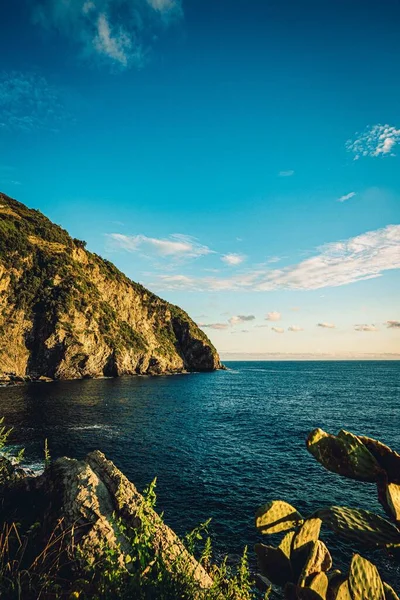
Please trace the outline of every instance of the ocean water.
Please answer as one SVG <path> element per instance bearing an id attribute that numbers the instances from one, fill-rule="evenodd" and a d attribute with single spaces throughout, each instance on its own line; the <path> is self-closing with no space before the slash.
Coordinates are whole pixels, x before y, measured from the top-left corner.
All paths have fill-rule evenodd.
<path id="1" fill-rule="evenodd" d="M 341 428 L 378 438 L 400 452 L 400 362 L 237 362 L 227 363 L 229 370 L 209 373 L 159 377 L 144 377 L 31 384 L 0 389 L 0 413 L 14 429 L 11 441 L 16 448 L 25 446 L 27 463 L 39 470 L 43 463 L 43 441 L 47 438 L 52 457 L 67 455 L 80 458 L 93 449 L 101 449 L 141 490 L 157 476 L 158 509 L 165 512 L 165 519 L 180 535 L 212 516 L 211 530 L 217 554 L 228 553 L 235 559 L 247 544 L 251 549 L 257 538 L 254 528 L 254 513 L 259 506 L 272 499 L 285 499 L 305 514 L 329 504 L 357 506 L 382 513 L 374 486 L 346 480 L 325 471 L 305 450 L 305 439 L 311 428 L 320 427 L 335 433 Z M 374 554 L 374 558 L 388 581 L 400 583 L 400 571 L 393 568 L 382 553 Z M 346 565 L 348 554 L 346 545 L 327 535 L 328 544 L 339 566 Z"/>

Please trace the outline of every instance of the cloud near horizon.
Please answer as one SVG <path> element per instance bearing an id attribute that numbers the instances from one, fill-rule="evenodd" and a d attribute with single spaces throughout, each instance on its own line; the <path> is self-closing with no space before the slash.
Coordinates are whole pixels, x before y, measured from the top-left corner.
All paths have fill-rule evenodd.
<path id="1" fill-rule="evenodd" d="M 396 320 L 388 320 L 386 323 L 388 328 L 392 328 L 395 329 L 400 328 L 400 321 Z"/>
<path id="2" fill-rule="evenodd" d="M 304 330 L 303 328 L 297 325 L 293 325 L 289 327 L 288 326 L 288 331 L 293 332 L 300 332 Z"/>
<path id="3" fill-rule="evenodd" d="M 255 320 L 255 316 L 253 315 L 235 315 L 237 316 L 232 316 L 229 320 L 230 325 L 232 326 L 236 325 L 240 323 L 247 322 Z"/>
<path id="4" fill-rule="evenodd" d="M 226 323 L 214 323 L 208 324 L 198 323 L 198 327 L 203 328 L 208 328 L 216 330 L 225 330 L 229 328 L 229 325 Z"/>
<path id="5" fill-rule="evenodd" d="M 177 280 L 175 276 L 160 276 L 150 285 L 165 290 L 185 289 L 195 291 L 262 291 L 285 290 L 313 290 L 341 286 L 378 277 L 386 271 L 400 268 L 400 225 L 389 225 L 381 229 L 367 232 L 349 239 L 326 244 L 318 248 L 314 255 L 298 263 L 279 269 L 268 268 L 264 266 L 246 270 L 240 274 L 225 278 L 184 276 L 184 279 Z"/>
<path id="6" fill-rule="evenodd" d="M 31 0 L 34 23 L 47 30 L 61 33 L 67 40 L 80 49 L 80 55 L 88 60 L 98 59 L 123 69 L 133 66 L 140 68 L 144 66 L 159 29 L 165 28 L 168 24 L 182 18 L 181 0 L 76 0 L 72 1 L 50 0 L 41 0 L 35 3 Z"/>
<path id="7" fill-rule="evenodd" d="M 281 318 L 281 313 L 277 311 L 273 311 L 266 314 L 265 320 L 272 321 L 279 321 Z"/>
<path id="8" fill-rule="evenodd" d="M 357 160 L 362 157 L 394 156 L 393 147 L 400 142 L 400 129 L 393 126 L 378 124 L 367 128 L 361 133 L 356 133 L 356 138 L 347 140 L 346 145 L 347 150 L 355 155 L 353 160 Z"/>
<path id="9" fill-rule="evenodd" d="M 373 324 L 367 325 L 369 324 L 362 324 L 360 325 L 355 325 L 354 328 L 356 331 L 363 332 L 373 332 L 378 331 L 378 328 Z"/>
<path id="10" fill-rule="evenodd" d="M 336 325 L 332 323 L 321 322 L 323 323 L 318 323 L 317 326 L 321 328 L 333 329 L 336 328 Z"/>
<path id="11" fill-rule="evenodd" d="M 273 327 L 270 329 L 276 333 L 282 334 L 284 333 L 284 329 L 280 327 Z"/>

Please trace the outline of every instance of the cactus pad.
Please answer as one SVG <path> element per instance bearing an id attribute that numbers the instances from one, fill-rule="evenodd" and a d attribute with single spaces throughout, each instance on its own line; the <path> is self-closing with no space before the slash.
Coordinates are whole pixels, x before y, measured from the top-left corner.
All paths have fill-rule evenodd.
<path id="1" fill-rule="evenodd" d="M 356 553 L 351 561 L 349 577 L 349 584 L 351 595 L 354 600 L 385 600 L 385 595 L 382 581 L 375 565 L 374 565 Z"/>
<path id="2" fill-rule="evenodd" d="M 386 501 L 390 511 L 395 521 L 400 522 L 400 484 L 391 483 L 386 486 Z"/>
<path id="3" fill-rule="evenodd" d="M 335 600 L 353 600 L 350 591 L 348 579 L 339 586 L 334 597 Z"/>
<path id="4" fill-rule="evenodd" d="M 311 518 L 304 521 L 299 530 L 293 539 L 292 550 L 296 551 L 309 542 L 314 542 L 318 540 L 322 523 L 321 519 L 317 517 L 318 518 Z"/>
<path id="5" fill-rule="evenodd" d="M 390 522 L 371 512 L 359 509 L 352 509 L 345 507 L 332 506 L 332 507 L 320 510 L 315 513 L 330 529 L 344 537 L 355 540 L 365 545 L 376 546 L 384 546 L 388 544 L 400 544 L 400 530 Z"/>
<path id="6" fill-rule="evenodd" d="M 399 598 L 398 596 L 391 586 L 384 582 L 383 584 L 385 596 L 385 600 L 399 600 Z"/>
<path id="7" fill-rule="evenodd" d="M 309 588 L 317 593 L 323 600 L 327 599 L 326 598 L 328 587 L 328 579 L 327 575 L 323 572 L 316 574 L 309 584 Z"/>
<path id="8" fill-rule="evenodd" d="M 261 544 L 256 544 L 255 549 L 258 565 L 262 575 L 274 584 L 282 586 L 292 579 L 292 570 L 290 561 L 287 556 L 283 553 L 281 549 Z"/>
<path id="9" fill-rule="evenodd" d="M 377 440 L 363 436 L 358 436 L 360 440 L 375 458 L 383 470 L 387 473 L 388 479 L 391 482 L 400 484 L 400 455 L 389 447 Z"/>
<path id="10" fill-rule="evenodd" d="M 291 556 L 291 551 L 293 539 L 295 535 L 295 531 L 290 531 L 284 536 L 279 545 L 279 547 L 282 551 L 287 557 L 289 560 Z"/>
<path id="11" fill-rule="evenodd" d="M 337 436 L 329 434 L 320 429 L 316 429 L 310 433 L 307 439 L 307 448 L 312 455 L 327 469 L 333 472 L 346 477 L 362 481 L 371 482 L 375 482 L 381 469 L 377 461 L 358 437 L 351 433 L 342 429 Z"/>
<path id="12" fill-rule="evenodd" d="M 329 570 L 332 565 L 332 558 L 327 548 L 323 542 L 319 540 L 312 542 L 308 542 L 307 546 L 308 550 L 308 555 L 305 562 L 298 581 L 299 585 L 303 587 L 309 584 L 309 579 L 319 573 Z M 298 552 L 294 554 L 293 564 L 294 570 L 300 557 Z"/>
<path id="13" fill-rule="evenodd" d="M 302 522 L 302 517 L 292 505 L 282 501 L 273 501 L 264 505 L 257 511 L 256 515 L 255 524 L 260 533 L 267 534 L 271 534 L 292 529 L 294 528 Z"/>
<path id="14" fill-rule="evenodd" d="M 285 600 L 322 600 L 322 597 L 314 590 L 307 588 L 296 586 L 292 584 L 288 584 L 285 588 L 285 597 L 284 595 Z"/>

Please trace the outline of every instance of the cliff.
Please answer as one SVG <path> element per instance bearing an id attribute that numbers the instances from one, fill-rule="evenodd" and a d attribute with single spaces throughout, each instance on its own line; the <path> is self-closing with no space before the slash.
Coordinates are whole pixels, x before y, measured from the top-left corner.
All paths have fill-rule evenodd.
<path id="1" fill-rule="evenodd" d="M 111 263 L 86 250 L 84 242 L 71 238 L 65 230 L 54 224 L 42 214 L 0 193 L 0 378 L 5 379 L 10 376 L 61 379 L 122 375 L 176 373 L 188 371 L 209 371 L 221 368 L 219 356 L 207 337 L 183 310 L 161 299 L 140 285 L 130 280 Z"/>

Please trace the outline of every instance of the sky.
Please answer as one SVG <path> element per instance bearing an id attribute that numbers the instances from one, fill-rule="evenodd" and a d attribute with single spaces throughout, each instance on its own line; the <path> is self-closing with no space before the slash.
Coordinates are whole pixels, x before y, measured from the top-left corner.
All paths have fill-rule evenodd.
<path id="1" fill-rule="evenodd" d="M 76 237 L 87 241 L 88 249 L 114 262 L 127 275 L 188 312 L 205 331 L 224 358 L 400 358 L 400 75 L 400 3 L 396 0 L 96 0 L 15 0 L 0 3 L 0 190 L 33 208 L 37 208 Z"/>

